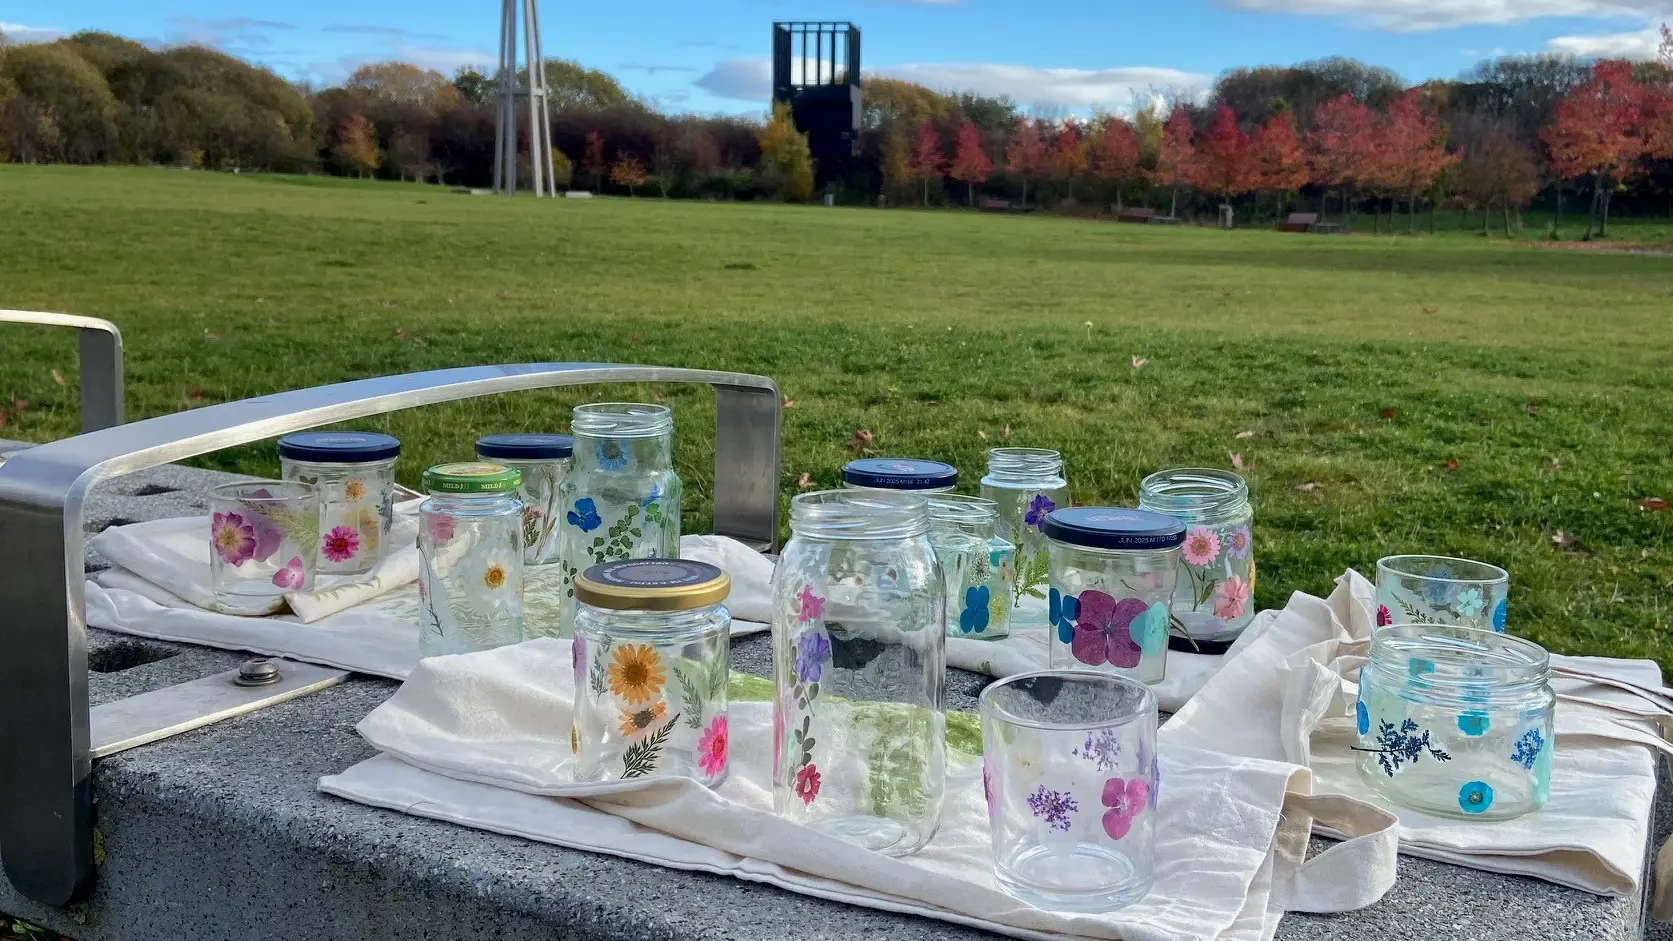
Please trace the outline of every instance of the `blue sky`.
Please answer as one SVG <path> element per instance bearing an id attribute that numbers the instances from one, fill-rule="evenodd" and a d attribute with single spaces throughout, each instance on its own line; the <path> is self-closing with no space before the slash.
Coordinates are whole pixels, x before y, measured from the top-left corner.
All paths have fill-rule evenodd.
<path id="1" fill-rule="evenodd" d="M 542 5 L 544 51 L 612 72 L 631 90 L 675 110 L 746 113 L 761 111 L 767 98 L 770 24 L 775 19 L 851 20 L 862 27 L 866 71 L 905 77 L 939 88 L 966 88 L 1075 112 L 1128 107 L 1134 90 L 1155 86 L 1207 88 L 1216 72 L 1239 65 L 1282 64 L 1340 53 L 1393 69 L 1410 82 L 1455 75 L 1490 54 L 1553 51 L 1584 55 L 1653 56 L 1656 23 L 1673 19 L 1673 0 L 1060 0 L 645 0 L 623 4 L 545 1 Z M 260 62 L 291 78 L 334 83 L 360 63 L 398 58 L 450 72 L 461 64 L 493 62 L 500 4 L 391 0 L 143 0 L 0 0 L 0 29 L 15 38 L 38 39 L 82 29 L 103 29 L 154 43 L 203 42 Z"/>

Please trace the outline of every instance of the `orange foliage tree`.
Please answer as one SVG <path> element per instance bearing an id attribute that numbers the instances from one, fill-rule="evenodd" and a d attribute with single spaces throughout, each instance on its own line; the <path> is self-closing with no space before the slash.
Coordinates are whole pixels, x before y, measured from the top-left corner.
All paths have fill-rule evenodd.
<path id="1" fill-rule="evenodd" d="M 609 174 L 611 182 L 627 188 L 631 197 L 635 195 L 634 191 L 636 187 L 645 184 L 647 177 L 646 165 L 637 157 L 629 154 L 624 154 L 612 165 Z"/>
<path id="2" fill-rule="evenodd" d="M 1446 132 L 1433 110 L 1424 102 L 1422 88 L 1411 88 L 1389 102 L 1379 123 L 1378 145 L 1380 176 L 1392 193 L 1405 193 L 1408 204 L 1408 232 L 1415 231 L 1415 203 L 1419 193 L 1429 191 L 1438 177 L 1449 167 L 1459 162 L 1460 156 L 1446 150 Z"/>
<path id="3" fill-rule="evenodd" d="M 1306 184 L 1310 178 L 1292 114 L 1286 109 L 1273 114 L 1252 134 L 1248 146 L 1255 191 L 1274 193 L 1280 203 L 1277 210 L 1281 215 L 1283 199 Z"/>
<path id="4" fill-rule="evenodd" d="M 949 171 L 950 177 L 966 184 L 969 206 L 974 207 L 974 184 L 986 182 L 992 175 L 993 163 L 984 150 L 981 131 L 972 121 L 965 119 L 958 130 L 955 147 L 955 155 Z"/>
<path id="5" fill-rule="evenodd" d="M 1022 180 L 1022 204 L 1027 205 L 1028 182 L 1047 168 L 1046 149 L 1036 122 L 1023 118 L 1018 120 L 1016 128 L 1006 146 L 1006 171 L 1010 175 Z"/>
<path id="6" fill-rule="evenodd" d="M 1124 186 L 1142 177 L 1140 144 L 1137 135 L 1132 125 L 1124 119 L 1112 117 L 1105 120 L 1098 136 L 1093 143 L 1092 172 L 1095 178 L 1114 189 L 1116 211 L 1121 212 Z"/>
<path id="7" fill-rule="evenodd" d="M 1183 105 L 1175 105 L 1164 125 L 1158 142 L 1155 168 L 1149 176 L 1155 185 L 1168 187 L 1171 192 L 1169 216 L 1177 216 L 1177 203 L 1179 186 L 1190 184 L 1190 172 L 1195 160 L 1192 119 Z"/>
<path id="8" fill-rule="evenodd" d="M 1594 223 L 1598 224 L 1600 237 L 1607 234 L 1608 188 L 1637 170 L 1646 149 L 1642 126 L 1644 90 L 1632 81 L 1631 66 L 1622 62 L 1599 62 L 1594 66 L 1591 81 L 1574 89 L 1556 104 L 1551 122 L 1540 133 L 1548 151 L 1550 166 L 1561 180 L 1591 176 L 1593 195 L 1585 238 L 1590 240 Z"/>

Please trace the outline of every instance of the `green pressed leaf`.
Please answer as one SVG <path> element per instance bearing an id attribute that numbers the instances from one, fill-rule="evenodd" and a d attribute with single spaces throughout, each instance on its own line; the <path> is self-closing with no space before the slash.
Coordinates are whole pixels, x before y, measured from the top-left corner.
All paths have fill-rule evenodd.
<path id="1" fill-rule="evenodd" d="M 672 730 L 679 720 L 681 715 L 676 714 L 660 729 L 645 739 L 630 746 L 624 754 L 624 778 L 633 778 L 646 776 L 654 772 L 658 758 Z"/>

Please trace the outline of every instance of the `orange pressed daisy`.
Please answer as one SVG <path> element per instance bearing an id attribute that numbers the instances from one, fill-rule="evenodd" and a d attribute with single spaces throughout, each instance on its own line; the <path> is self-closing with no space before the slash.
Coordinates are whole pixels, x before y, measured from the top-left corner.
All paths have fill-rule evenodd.
<path id="1" fill-rule="evenodd" d="M 668 677 L 657 651 L 649 645 L 628 645 L 618 646 L 614 651 L 608 669 L 608 679 L 610 691 L 629 704 L 636 704 L 650 701 L 660 695 Z"/>
<path id="2" fill-rule="evenodd" d="M 666 715 L 666 702 L 658 701 L 654 705 L 635 710 L 622 710 L 619 730 L 622 735 L 629 738 L 637 738 L 649 730 L 651 726 L 660 721 Z"/>
<path id="3" fill-rule="evenodd" d="M 361 478 L 348 478 L 344 484 L 344 497 L 349 502 L 359 502 L 364 498 L 367 492 L 367 486 Z"/>

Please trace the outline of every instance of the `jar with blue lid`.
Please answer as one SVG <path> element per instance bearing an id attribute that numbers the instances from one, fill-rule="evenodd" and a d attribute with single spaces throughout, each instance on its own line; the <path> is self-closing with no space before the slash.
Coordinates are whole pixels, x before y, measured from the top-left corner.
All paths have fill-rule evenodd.
<path id="1" fill-rule="evenodd" d="M 947 592 L 946 611 L 948 636 L 980 640 L 996 640 L 1009 636 L 1010 599 L 1015 550 L 1013 544 L 997 535 L 998 517 L 997 504 L 992 500 L 954 494 L 938 494 L 928 498 L 931 543 L 942 569 Z"/>
<path id="2" fill-rule="evenodd" d="M 1049 620 L 1047 597 L 1049 566 L 1048 541 L 1042 528 L 1049 512 L 1070 506 L 1069 484 L 1065 476 L 1063 455 L 1059 451 L 1041 448 L 1003 447 L 988 450 L 988 471 L 981 481 L 981 496 L 996 501 L 1001 521 L 1000 532 L 1017 547 L 1013 573 L 1011 630 L 1045 628 Z"/>
<path id="3" fill-rule="evenodd" d="M 1434 815 L 1470 820 L 1503 820 L 1540 810 L 1549 799 L 1553 750 L 1555 695 L 1550 686 L 1550 656 L 1537 644 L 1487 629 L 1433 624 L 1395 624 L 1373 630 L 1368 661 L 1361 670 L 1354 714 L 1358 742 L 1354 749 L 1361 779 L 1375 792 L 1398 805 Z"/>
<path id="4" fill-rule="evenodd" d="M 480 460 L 497 463 L 518 470 L 522 477 L 518 495 L 524 504 L 524 563 L 531 567 L 555 563 L 558 557 L 559 488 L 572 466 L 573 440 L 569 435 L 549 434 L 500 434 L 481 437 L 476 442 L 475 451 Z"/>
<path id="5" fill-rule="evenodd" d="M 1140 486 L 1140 508 L 1179 518 L 1188 527 L 1181 551 L 1181 571 L 1172 608 L 1175 628 L 1171 643 L 1174 649 L 1208 653 L 1223 653 L 1254 618 L 1253 596 L 1255 565 L 1251 532 L 1253 513 L 1246 481 L 1236 473 L 1217 469 L 1183 468 L 1160 471 L 1144 478 Z"/>
<path id="6" fill-rule="evenodd" d="M 929 494 L 951 492 L 958 482 L 958 470 L 951 465 L 933 460 L 902 458 L 868 458 L 848 462 L 841 470 L 844 486 L 851 489 L 865 489 L 907 491 Z"/>
<path id="7" fill-rule="evenodd" d="M 1054 668 L 1090 669 L 1126 675 L 1152 685 L 1164 679 L 1172 602 L 1185 526 L 1179 519 L 1147 511 L 1127 508 L 1083 507 L 1052 511 L 1042 525 L 1049 544 L 1049 664 Z"/>
<path id="8" fill-rule="evenodd" d="M 282 479 L 314 484 L 320 499 L 320 542 L 315 572 L 328 575 L 355 575 L 370 571 L 389 550 L 388 538 L 393 522 L 393 504 L 396 487 L 395 465 L 402 447 L 396 438 L 384 434 L 346 431 L 297 433 L 278 439 Z"/>
<path id="9" fill-rule="evenodd" d="M 430 496 L 420 506 L 419 552 L 420 556 L 420 657 L 464 653 L 518 643 L 524 639 L 523 600 L 523 506 L 517 494 L 521 473 L 499 464 L 476 462 L 438 465 L 426 471 L 422 480 Z"/>
<path id="10" fill-rule="evenodd" d="M 681 559 L 631 559 L 595 565 L 574 579 L 577 609 L 572 647 L 575 718 L 571 739 L 578 781 L 609 781 L 682 775 L 714 788 L 726 780 L 729 763 L 728 687 L 730 614 L 723 603 L 731 590 L 731 576 L 713 564 Z"/>

